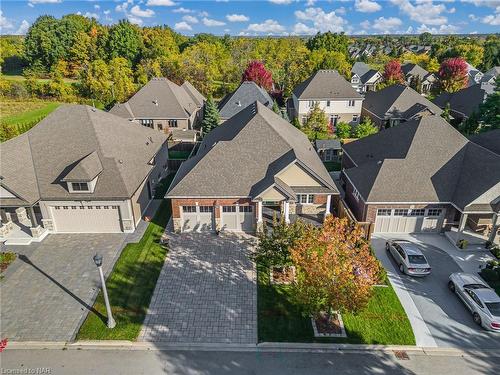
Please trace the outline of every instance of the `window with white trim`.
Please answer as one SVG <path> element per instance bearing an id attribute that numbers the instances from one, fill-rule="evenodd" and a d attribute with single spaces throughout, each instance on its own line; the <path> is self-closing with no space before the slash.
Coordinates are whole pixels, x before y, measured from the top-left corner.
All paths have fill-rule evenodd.
<path id="1" fill-rule="evenodd" d="M 140 121 L 142 125 L 150 128 L 154 128 L 153 120 L 151 119 L 141 119 Z"/>
<path id="2" fill-rule="evenodd" d="M 250 213 L 253 211 L 253 207 L 249 205 L 245 205 L 247 206 L 239 206 L 239 212 Z"/>
<path id="3" fill-rule="evenodd" d="M 213 211 L 213 206 L 199 206 L 200 213 L 212 213 Z"/>
<path id="4" fill-rule="evenodd" d="M 353 115 L 352 117 L 352 121 L 355 122 L 357 122 L 359 120 L 359 116 L 357 115 Z"/>
<path id="5" fill-rule="evenodd" d="M 329 107 L 330 107 L 331 103 L 331 101 L 329 100 L 326 101 L 326 106 Z"/>
<path id="6" fill-rule="evenodd" d="M 408 211 L 410 210 L 406 209 L 395 209 L 394 212 L 394 216 L 408 216 Z"/>
<path id="7" fill-rule="evenodd" d="M 184 213 L 195 213 L 196 211 L 196 206 L 182 206 L 182 209 Z"/>
<path id="8" fill-rule="evenodd" d="M 427 216 L 432 216 L 436 217 L 441 215 L 442 211 L 442 209 L 428 209 L 427 212 Z"/>
<path id="9" fill-rule="evenodd" d="M 352 196 L 353 194 L 354 199 L 358 202 L 359 202 L 361 196 L 359 192 L 355 187 L 353 190 Z"/>
<path id="10" fill-rule="evenodd" d="M 168 125 L 169 127 L 173 127 L 176 128 L 178 126 L 177 121 L 176 119 L 171 119 L 173 120 L 168 120 Z"/>
<path id="11" fill-rule="evenodd" d="M 392 212 L 392 209 L 378 209 L 377 212 L 377 216 L 391 216 Z"/>
<path id="12" fill-rule="evenodd" d="M 236 211 L 236 206 L 223 206 L 223 212 L 230 213 L 235 213 Z"/>
<path id="13" fill-rule="evenodd" d="M 348 100 L 348 107 L 354 107 L 355 105 L 355 100 Z"/>
<path id="14" fill-rule="evenodd" d="M 89 186 L 90 185 L 86 182 L 73 182 L 71 183 L 72 187 L 72 190 L 75 191 L 88 192 L 90 191 Z"/>
<path id="15" fill-rule="evenodd" d="M 314 201 L 314 195 L 312 194 L 298 194 L 297 197 L 297 202 L 301 204 L 312 204 Z"/>
<path id="16" fill-rule="evenodd" d="M 410 212 L 410 216 L 424 216 L 425 214 L 425 209 L 412 209 Z"/>

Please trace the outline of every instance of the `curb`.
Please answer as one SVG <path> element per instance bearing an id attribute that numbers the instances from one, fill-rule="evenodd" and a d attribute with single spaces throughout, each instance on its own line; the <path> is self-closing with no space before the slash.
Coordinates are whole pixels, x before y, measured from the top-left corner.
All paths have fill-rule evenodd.
<path id="1" fill-rule="evenodd" d="M 369 345 L 314 343 L 284 343 L 266 342 L 255 344 L 196 343 L 160 343 L 121 341 L 78 341 L 73 343 L 65 342 L 9 342 L 6 351 L 13 350 L 129 350 L 134 351 L 149 350 L 156 351 L 160 350 L 181 351 L 217 351 L 240 352 L 312 352 L 373 353 L 391 353 L 397 351 L 404 351 L 412 355 L 435 356 L 474 357 L 500 357 L 500 349 L 481 349 L 447 348 L 388 345 Z"/>

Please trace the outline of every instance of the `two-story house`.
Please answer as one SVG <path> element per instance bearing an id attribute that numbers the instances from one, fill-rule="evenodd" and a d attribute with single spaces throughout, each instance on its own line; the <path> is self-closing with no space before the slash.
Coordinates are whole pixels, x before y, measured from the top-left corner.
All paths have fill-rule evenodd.
<path id="1" fill-rule="evenodd" d="M 172 82 L 166 78 L 153 78 L 126 102 L 117 104 L 108 112 L 138 123 L 144 126 L 170 134 L 175 138 L 176 134 L 182 134 L 186 139 L 185 134 L 196 134 L 195 130 L 202 118 L 205 98 L 193 85 L 186 81 L 180 86 Z M 183 130 L 181 133 L 175 130 Z"/>
<path id="2" fill-rule="evenodd" d="M 292 96 L 293 107 L 292 111 L 294 117 L 299 119 L 300 123 L 304 124 L 311 109 L 318 103 L 320 108 L 324 111 L 331 125 L 335 128 L 338 122 L 345 122 L 354 125 L 359 125 L 363 100 L 363 96 L 354 89 L 348 81 L 335 70 L 319 70 L 306 80 L 298 85 L 293 91 Z"/>
<path id="3" fill-rule="evenodd" d="M 367 91 L 375 91 L 378 83 L 382 80 L 382 74 L 377 70 L 372 68 L 367 64 L 363 62 L 356 62 L 353 66 L 351 72 L 351 84 L 354 89 L 359 93 L 363 93 Z"/>
<path id="4" fill-rule="evenodd" d="M 437 78 L 434 74 L 429 72 L 420 66 L 416 64 L 412 63 L 406 63 L 401 66 L 402 71 L 405 77 L 405 81 L 410 85 L 418 84 L 418 91 L 423 94 L 428 94 L 437 81 Z"/>

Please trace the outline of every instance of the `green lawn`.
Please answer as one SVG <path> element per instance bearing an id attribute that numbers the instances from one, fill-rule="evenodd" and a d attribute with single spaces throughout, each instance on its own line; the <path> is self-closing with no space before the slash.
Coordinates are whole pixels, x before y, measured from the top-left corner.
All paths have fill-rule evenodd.
<path id="1" fill-rule="evenodd" d="M 30 100 L 24 101 L 3 100 L 0 106 L 0 109 L 2 116 L 0 120 L 0 124 L 14 126 L 18 135 L 28 130 L 35 125 L 59 106 L 61 103 L 49 101 L 37 101 L 39 100 L 31 101 Z"/>
<path id="2" fill-rule="evenodd" d="M 281 285 L 271 285 L 269 281 L 269 270 L 262 265 L 258 265 L 258 336 L 260 342 L 328 342 L 362 344 L 384 344 L 415 345 L 415 340 L 412 329 L 405 312 L 400 303 L 392 287 L 376 287 L 372 298 L 366 309 L 358 314 L 342 314 L 348 338 L 314 338 L 313 331 L 310 318 L 302 316 L 300 308 L 293 303 L 291 292 L 293 287 Z"/>
<path id="3" fill-rule="evenodd" d="M 3 79 L 11 81 L 22 82 L 26 80 L 26 79 L 27 78 L 20 74 L 2 74 L 2 79 Z M 36 80 L 41 83 L 45 83 L 50 81 L 52 79 L 48 78 L 37 78 Z M 74 83 L 78 81 L 75 79 L 67 78 L 63 78 L 63 81 L 67 83 Z"/>
<path id="4" fill-rule="evenodd" d="M 179 151 L 169 150 L 169 159 L 180 159 L 184 160 L 188 158 L 191 152 L 192 151 Z"/>
<path id="5" fill-rule="evenodd" d="M 339 162 L 331 161 L 329 162 L 324 162 L 325 168 L 326 166 L 327 171 L 340 171 L 341 169 L 341 163 Z"/>
<path id="6" fill-rule="evenodd" d="M 114 318 L 118 325 L 113 329 L 108 329 L 103 319 L 106 313 L 102 292 L 99 294 L 93 308 L 102 316 L 98 316 L 95 312 L 90 312 L 77 335 L 77 340 L 136 340 L 139 333 L 149 305 L 158 277 L 163 265 L 167 250 L 159 245 L 159 240 L 170 217 L 170 201 L 164 200 L 139 243 L 129 244 L 124 248 L 111 274 L 106 281 Z"/>

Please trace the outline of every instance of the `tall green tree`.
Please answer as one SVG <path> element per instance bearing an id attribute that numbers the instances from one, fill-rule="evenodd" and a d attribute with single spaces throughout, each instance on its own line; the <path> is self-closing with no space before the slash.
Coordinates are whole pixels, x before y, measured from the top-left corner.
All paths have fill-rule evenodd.
<path id="1" fill-rule="evenodd" d="M 319 107 L 319 103 L 315 101 L 313 108 L 309 111 L 306 122 L 305 121 L 304 127 L 311 139 L 312 138 L 317 139 L 320 134 L 326 134 L 328 131 L 328 120 L 324 111 Z"/>
<path id="2" fill-rule="evenodd" d="M 484 52 L 483 61 L 481 67 L 485 72 L 495 66 L 500 66 L 500 38 L 497 34 L 488 36 L 484 45 Z"/>
<path id="3" fill-rule="evenodd" d="M 351 125 L 345 122 L 339 122 L 337 125 L 336 130 L 336 134 L 338 138 L 343 139 L 349 138 L 351 135 L 352 129 Z"/>
<path id="4" fill-rule="evenodd" d="M 118 57 L 111 60 L 109 64 L 109 69 L 112 85 L 111 89 L 113 97 L 113 99 L 119 102 L 123 102 L 127 100 L 134 93 L 136 88 L 133 79 L 133 74 L 128 61 L 122 57 Z"/>
<path id="5" fill-rule="evenodd" d="M 88 98 L 95 99 L 104 104 L 108 104 L 111 100 L 111 77 L 108 65 L 103 59 L 99 59 L 93 61 L 81 71 L 79 83 L 82 90 L 82 94 Z"/>
<path id="6" fill-rule="evenodd" d="M 497 78 L 496 82 L 495 91 L 487 97 L 484 103 L 480 105 L 478 113 L 478 121 L 479 125 L 476 131 L 483 132 L 496 129 L 500 129 L 500 78 Z"/>
<path id="7" fill-rule="evenodd" d="M 220 115 L 216 105 L 212 97 L 213 96 L 209 96 L 205 104 L 203 120 L 201 125 L 203 133 L 207 133 L 214 129 L 219 125 L 220 121 Z"/>
<path id="8" fill-rule="evenodd" d="M 110 59 L 120 57 L 124 58 L 134 65 L 137 61 L 142 48 L 142 39 L 138 27 L 132 24 L 127 20 L 120 20 L 118 23 L 113 25 L 110 29 L 108 39 L 108 46 L 107 46 Z"/>
<path id="9" fill-rule="evenodd" d="M 335 51 L 343 53 L 347 56 L 347 51 L 349 43 L 349 39 L 343 32 L 339 34 L 328 31 L 323 33 L 318 32 L 316 35 L 307 41 L 307 47 L 311 50 L 324 49 L 328 51 Z"/>

